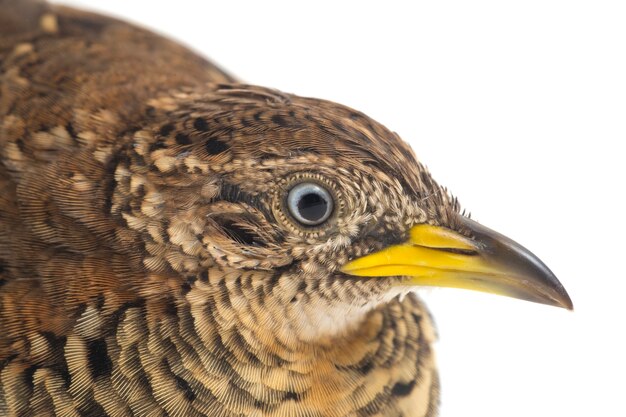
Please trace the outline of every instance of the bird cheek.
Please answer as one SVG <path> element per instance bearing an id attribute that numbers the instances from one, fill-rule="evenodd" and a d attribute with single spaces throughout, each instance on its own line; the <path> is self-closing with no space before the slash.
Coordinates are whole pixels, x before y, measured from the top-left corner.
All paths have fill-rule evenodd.
<path id="1" fill-rule="evenodd" d="M 203 244 L 213 259 L 222 266 L 234 268 L 250 268 L 270 270 L 291 263 L 292 259 L 281 247 L 281 237 L 257 210 L 244 204 L 222 202 L 213 210 L 209 210 L 203 238 Z"/>

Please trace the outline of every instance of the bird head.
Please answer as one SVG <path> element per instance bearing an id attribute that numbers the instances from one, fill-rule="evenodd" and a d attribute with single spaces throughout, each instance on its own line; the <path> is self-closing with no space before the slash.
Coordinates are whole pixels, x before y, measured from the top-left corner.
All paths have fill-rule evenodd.
<path id="1" fill-rule="evenodd" d="M 290 328 L 303 340 L 343 332 L 374 307 L 419 286 L 454 287 L 485 291 L 567 308 L 573 306 L 566 292 L 552 272 L 536 257 L 520 245 L 462 215 L 459 205 L 417 160 L 411 148 L 395 134 L 362 113 L 331 102 L 294 96 L 263 88 L 244 85 L 216 85 L 202 92 L 195 90 L 153 100 L 150 104 L 159 115 L 152 127 L 136 132 L 118 187 L 123 191 L 113 203 L 129 226 L 141 232 L 146 248 L 145 267 L 156 273 L 174 273 L 187 279 L 187 291 L 214 280 L 230 291 L 230 305 L 245 305 L 253 298 L 280 308 L 279 320 L 292 321 Z"/>

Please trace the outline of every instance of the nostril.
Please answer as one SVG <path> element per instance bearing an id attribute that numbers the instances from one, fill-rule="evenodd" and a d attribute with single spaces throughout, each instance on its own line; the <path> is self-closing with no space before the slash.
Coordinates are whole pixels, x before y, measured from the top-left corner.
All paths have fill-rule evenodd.
<path id="1" fill-rule="evenodd" d="M 439 247 L 435 248 L 430 248 L 439 251 L 456 254 L 467 256 L 479 256 L 479 253 L 477 251 L 469 249 L 456 248 L 448 247 Z M 412 246 L 424 247 L 426 246 L 417 245 L 414 245 Z"/>

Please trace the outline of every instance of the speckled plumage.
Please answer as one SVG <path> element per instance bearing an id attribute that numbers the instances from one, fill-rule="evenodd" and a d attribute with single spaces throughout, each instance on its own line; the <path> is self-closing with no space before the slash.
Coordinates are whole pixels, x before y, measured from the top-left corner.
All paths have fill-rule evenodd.
<path id="1" fill-rule="evenodd" d="M 439 386 L 431 346 L 435 337 L 428 313 L 416 297 L 392 285 L 400 278 L 362 280 L 337 271 L 344 262 L 404 238 L 407 226 L 427 222 L 459 229 L 457 204 L 433 181 L 399 137 L 363 114 L 337 104 L 242 84 L 210 63 L 170 41 L 117 20 L 40 2 L 0 0 L 0 414 L 8 416 L 144 416 L 423 417 L 436 415 Z M 338 204 L 329 226 L 305 230 L 296 226 L 285 213 L 282 196 L 290 183 L 301 177 L 311 177 L 332 189 Z"/>

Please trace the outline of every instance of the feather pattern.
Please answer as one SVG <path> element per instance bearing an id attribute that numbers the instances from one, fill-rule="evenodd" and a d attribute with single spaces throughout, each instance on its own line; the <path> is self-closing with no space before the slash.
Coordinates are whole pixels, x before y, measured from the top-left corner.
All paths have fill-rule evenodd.
<path id="1" fill-rule="evenodd" d="M 337 104 L 240 83 L 218 67 L 169 40 L 114 19 L 38 1 L 0 1 L 0 414 L 8 416 L 330 416 L 435 416 L 439 386 L 431 345 L 435 337 L 430 317 L 418 298 L 393 290 L 394 278 L 367 281 L 342 275 L 336 271 L 347 260 L 404 238 L 404 225 L 428 222 L 457 227 L 458 205 L 433 180 L 399 136 L 359 112 Z M 295 181 L 311 181 L 325 185 L 337 199 L 330 226 L 303 230 L 285 211 L 283 196 Z"/>

